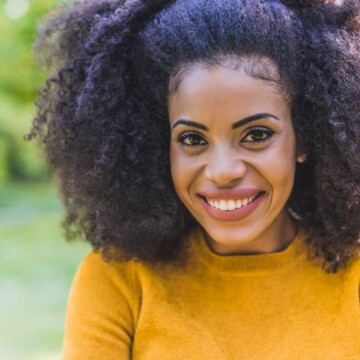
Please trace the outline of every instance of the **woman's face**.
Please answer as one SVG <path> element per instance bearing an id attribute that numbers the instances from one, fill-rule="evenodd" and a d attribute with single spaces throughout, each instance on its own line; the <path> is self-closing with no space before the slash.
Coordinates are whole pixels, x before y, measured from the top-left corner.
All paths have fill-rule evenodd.
<path id="1" fill-rule="evenodd" d="M 294 236 L 294 225 L 285 209 L 286 203 L 293 187 L 296 161 L 296 144 L 289 103 L 273 83 L 247 76 L 242 69 L 233 70 L 220 66 L 205 68 L 196 65 L 182 80 L 178 88 L 171 95 L 169 101 L 169 115 L 171 127 L 171 171 L 175 189 L 182 202 L 206 232 L 209 244 L 215 252 L 222 254 L 259 253 L 277 251 Z"/>

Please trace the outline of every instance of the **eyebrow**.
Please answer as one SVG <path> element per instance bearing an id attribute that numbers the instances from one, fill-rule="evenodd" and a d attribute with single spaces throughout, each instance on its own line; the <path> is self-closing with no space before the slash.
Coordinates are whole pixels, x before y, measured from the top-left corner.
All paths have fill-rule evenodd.
<path id="1" fill-rule="evenodd" d="M 236 122 L 232 125 L 232 129 L 235 129 L 244 125 L 250 122 L 258 120 L 264 118 L 273 118 L 277 120 L 279 120 L 279 118 L 269 113 L 261 113 L 257 114 L 247 117 Z"/>
<path id="2" fill-rule="evenodd" d="M 264 118 L 269 118 L 267 117 L 273 118 L 277 120 L 279 120 L 279 118 L 269 113 L 259 113 L 239 120 L 232 124 L 232 129 L 235 129 L 240 127 L 250 122 L 258 120 Z M 197 128 L 205 131 L 209 131 L 208 127 L 200 123 L 194 121 L 182 119 L 178 119 L 180 120 L 176 121 L 172 128 L 173 130 L 176 126 L 181 125 L 185 125 Z"/>

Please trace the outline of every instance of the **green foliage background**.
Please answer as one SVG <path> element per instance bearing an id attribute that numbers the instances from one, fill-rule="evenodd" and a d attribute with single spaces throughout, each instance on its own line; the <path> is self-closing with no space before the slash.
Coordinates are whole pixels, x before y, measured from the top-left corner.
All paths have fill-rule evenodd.
<path id="1" fill-rule="evenodd" d="M 37 90 L 44 83 L 44 74 L 36 63 L 32 48 L 36 36 L 38 23 L 45 13 L 59 1 L 55 0 L 29 0 L 29 10 L 21 18 L 11 19 L 6 16 L 5 9 L 6 2 L 12 0 L 0 0 L 0 47 L 0 182 L 12 180 L 37 180 L 49 178 L 49 172 L 40 155 L 35 142 L 25 143 L 22 137 L 28 130 L 35 111 L 33 105 Z"/>
<path id="2" fill-rule="evenodd" d="M 0 359 L 13 360 L 50 360 L 59 359 L 63 334 L 66 304 L 70 286 L 76 267 L 85 253 L 89 251 L 89 247 L 81 243 L 69 244 L 64 241 L 60 223 L 62 209 L 54 186 L 51 181 L 51 172 L 45 163 L 35 141 L 27 142 L 23 140 L 23 135 L 29 131 L 35 111 L 34 102 L 38 88 L 44 83 L 45 75 L 36 63 L 32 49 L 40 20 L 59 0 L 0 0 L 0 200 Z M 8 18 L 5 8 L 11 2 L 16 5 L 20 2 L 28 2 L 28 11 L 21 17 L 14 19 Z"/>

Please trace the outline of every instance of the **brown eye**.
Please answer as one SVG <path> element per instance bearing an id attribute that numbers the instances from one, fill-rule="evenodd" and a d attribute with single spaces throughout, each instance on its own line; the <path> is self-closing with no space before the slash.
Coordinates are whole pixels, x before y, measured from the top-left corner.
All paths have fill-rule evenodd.
<path id="1" fill-rule="evenodd" d="M 178 137 L 178 142 L 185 146 L 193 147 L 205 145 L 207 144 L 205 140 L 198 134 L 196 133 L 187 132 L 182 134 Z"/>
<path id="2" fill-rule="evenodd" d="M 266 141 L 268 139 L 274 134 L 274 131 L 271 130 L 267 128 L 255 128 L 251 130 L 247 133 L 247 135 L 243 138 L 242 142 L 246 142 L 255 143 Z"/>

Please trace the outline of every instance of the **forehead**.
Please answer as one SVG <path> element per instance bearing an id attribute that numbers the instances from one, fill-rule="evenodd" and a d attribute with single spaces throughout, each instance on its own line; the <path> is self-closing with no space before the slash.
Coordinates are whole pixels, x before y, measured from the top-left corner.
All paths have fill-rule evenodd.
<path id="1" fill-rule="evenodd" d="M 270 58 L 263 56 L 240 56 L 232 54 L 222 55 L 215 54 L 211 57 L 206 59 L 201 59 L 193 62 L 177 64 L 170 77 L 169 86 L 169 93 L 175 92 L 182 81 L 190 73 L 192 73 L 197 70 L 210 70 L 217 67 L 222 67 L 231 70 L 239 70 L 252 77 L 259 79 L 267 80 L 277 86 L 283 85 L 286 82 L 281 77 L 277 64 Z M 285 89 L 281 89 L 285 92 Z"/>
<path id="2" fill-rule="evenodd" d="M 290 105 L 279 87 L 271 81 L 255 78 L 247 74 L 243 68 L 230 68 L 216 65 L 211 67 L 197 66 L 190 68 L 182 76 L 176 90 L 170 94 L 169 101 L 169 107 L 170 119 L 181 117 L 190 118 L 194 120 L 203 121 L 216 118 L 238 120 L 239 116 L 248 116 L 258 112 L 288 113 Z"/>

